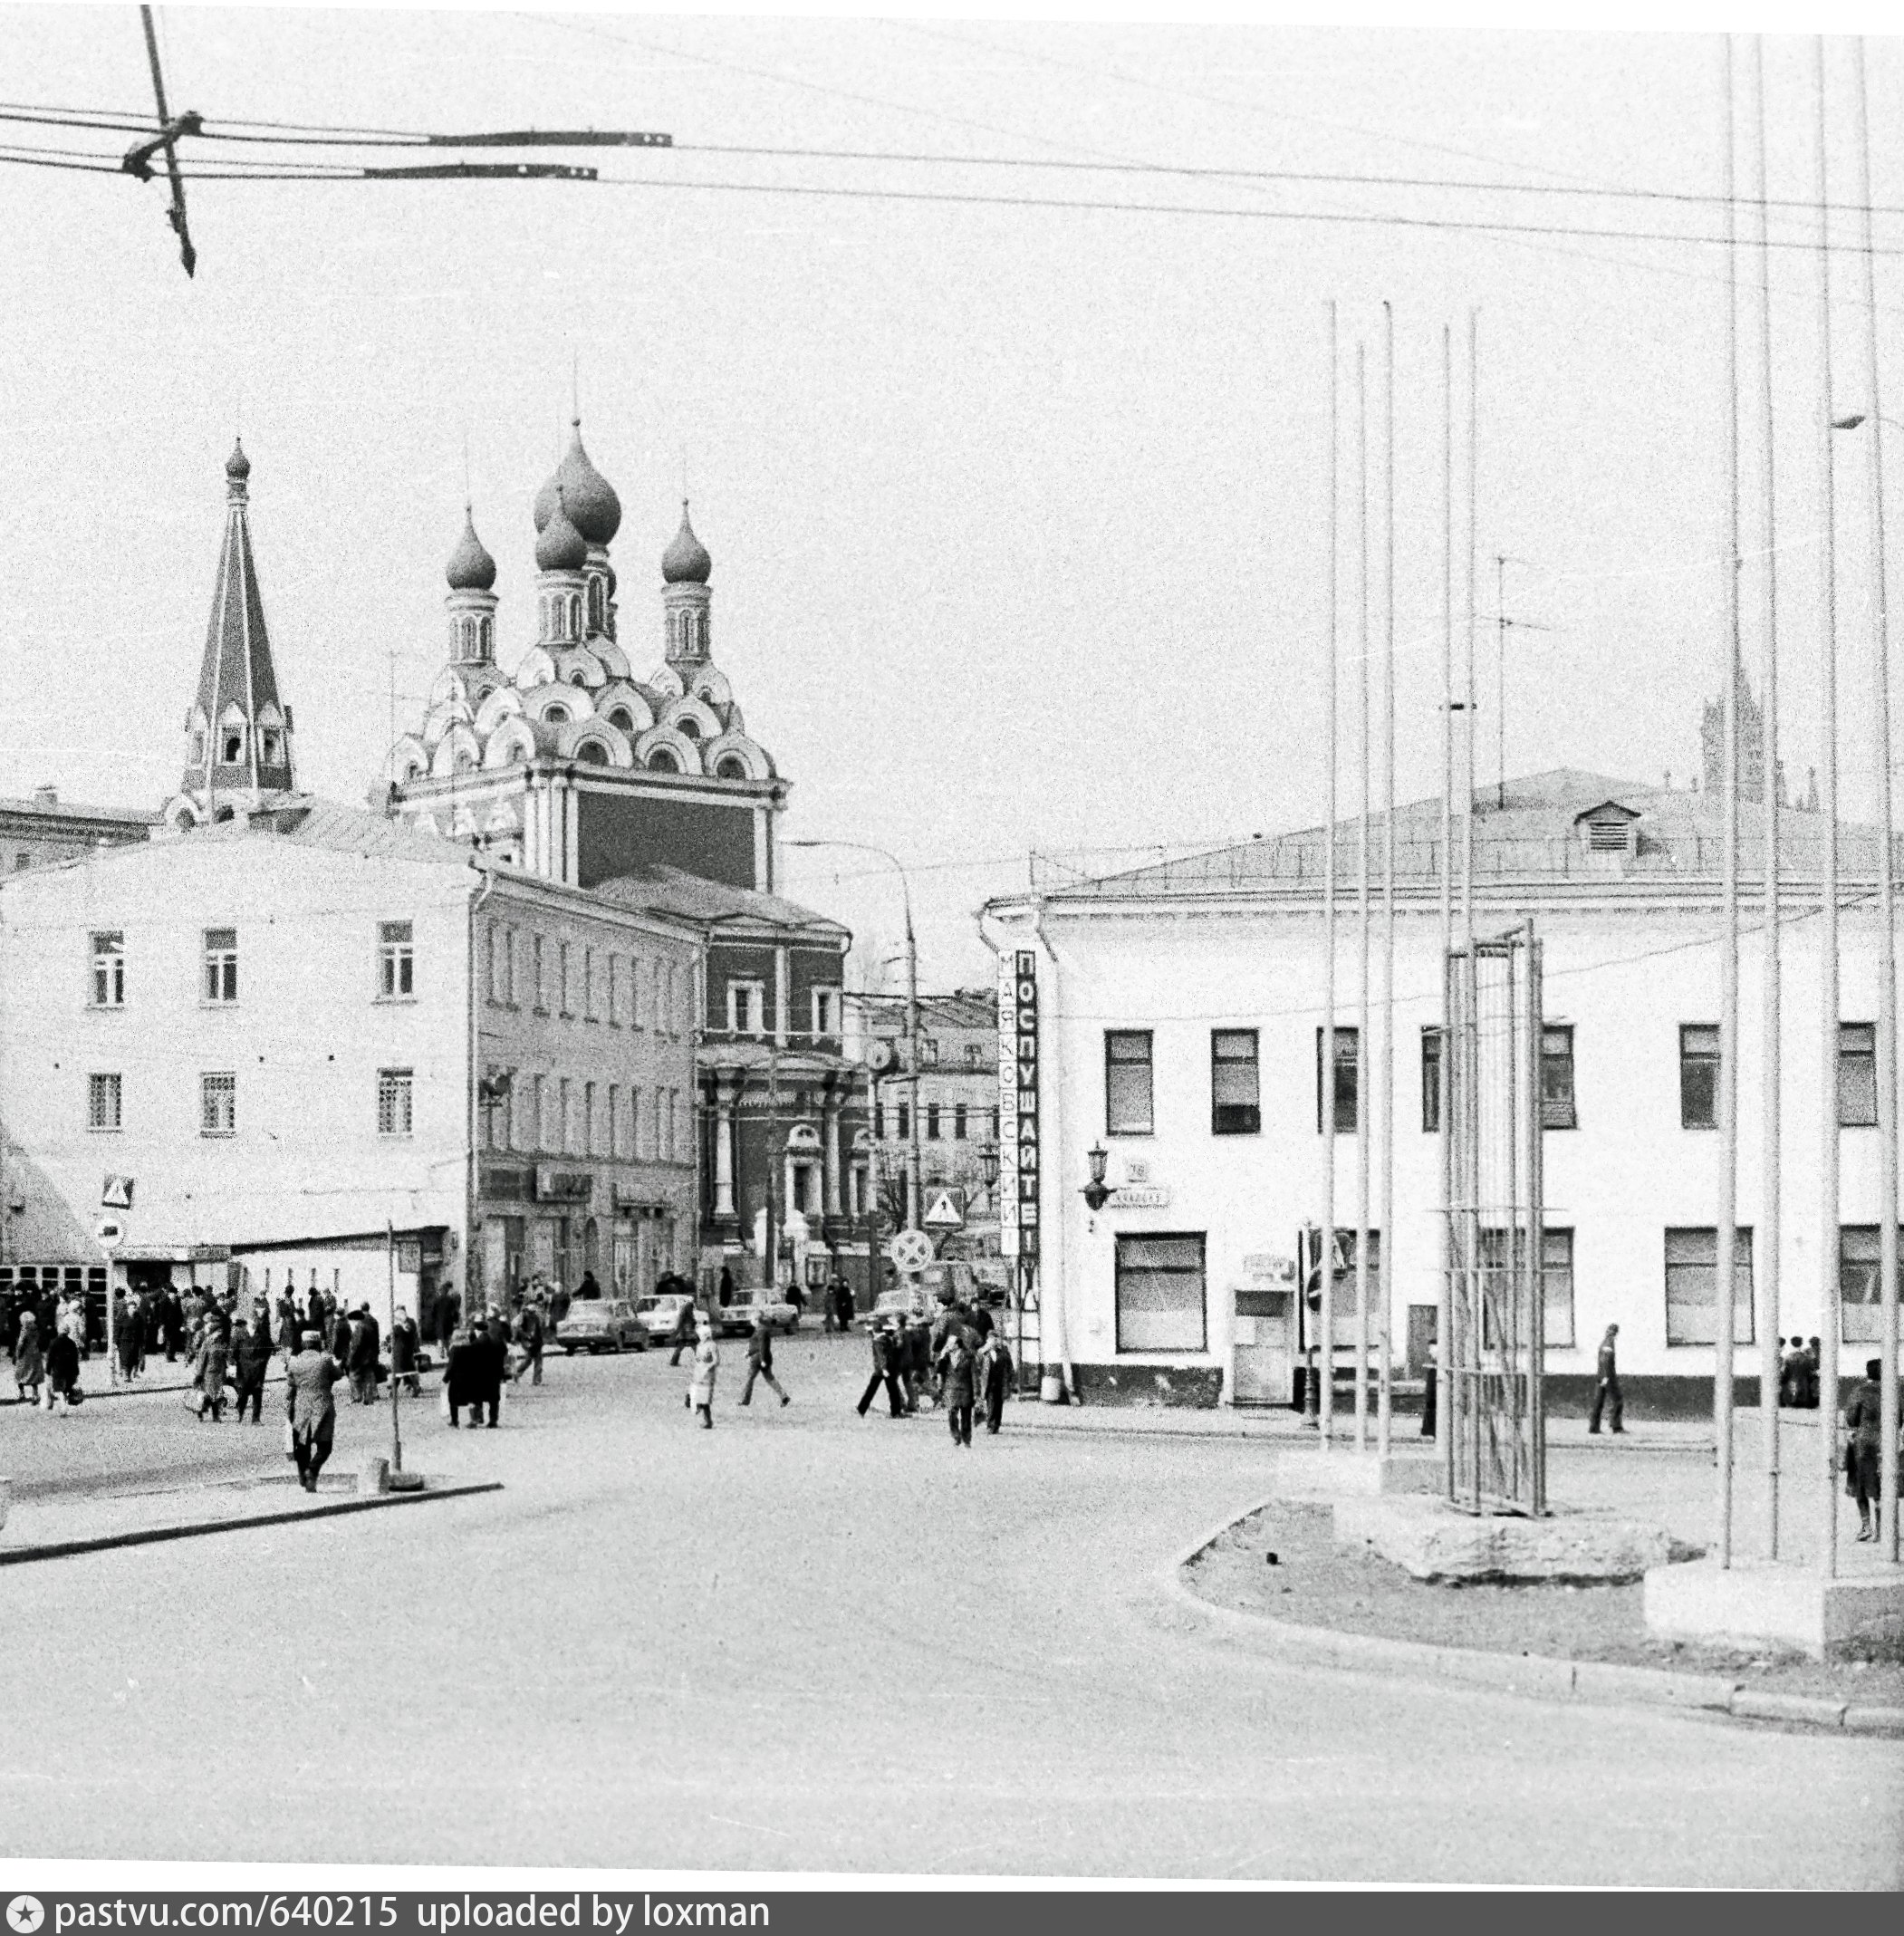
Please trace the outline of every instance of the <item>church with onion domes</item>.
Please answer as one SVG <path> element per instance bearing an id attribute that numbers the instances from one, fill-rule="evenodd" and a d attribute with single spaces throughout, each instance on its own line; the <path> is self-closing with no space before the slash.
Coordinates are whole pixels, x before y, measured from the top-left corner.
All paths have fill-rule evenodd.
<path id="1" fill-rule="evenodd" d="M 773 828 L 787 793 L 765 748 L 751 736 L 711 646 L 712 561 L 683 504 L 679 528 L 660 558 L 659 664 L 634 657 L 620 634 L 617 574 L 609 552 L 623 519 L 619 496 L 586 454 L 577 420 L 567 451 L 534 501 L 536 635 L 509 674 L 496 663 L 497 568 L 469 513 L 446 570 L 447 660 L 430 689 L 423 719 L 389 750 L 387 779 L 392 813 L 571 885 L 588 887 L 646 863 L 671 864 L 736 888 L 773 891 Z"/>

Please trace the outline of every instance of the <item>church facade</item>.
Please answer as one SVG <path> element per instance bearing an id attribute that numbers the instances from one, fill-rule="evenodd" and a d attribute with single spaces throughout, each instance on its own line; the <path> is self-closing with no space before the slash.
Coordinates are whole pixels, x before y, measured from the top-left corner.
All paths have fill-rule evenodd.
<path id="1" fill-rule="evenodd" d="M 738 1283 L 818 1279 L 835 1267 L 866 1284 L 869 1147 L 861 1069 L 844 1054 L 842 997 L 848 929 L 776 894 L 774 837 L 789 791 L 767 749 L 752 734 L 712 649 L 712 559 L 683 504 L 679 528 L 660 558 L 659 663 L 643 671 L 621 635 L 618 577 L 610 554 L 623 516 L 618 495 L 586 454 L 578 420 L 567 452 L 534 502 L 536 636 L 508 673 L 497 663 L 497 566 L 469 515 L 446 568 L 446 662 L 431 686 L 422 719 L 389 749 L 382 804 L 393 817 L 461 843 L 534 876 L 701 924 L 708 943 L 697 1038 L 700 1253 L 706 1274 L 727 1267 Z"/>

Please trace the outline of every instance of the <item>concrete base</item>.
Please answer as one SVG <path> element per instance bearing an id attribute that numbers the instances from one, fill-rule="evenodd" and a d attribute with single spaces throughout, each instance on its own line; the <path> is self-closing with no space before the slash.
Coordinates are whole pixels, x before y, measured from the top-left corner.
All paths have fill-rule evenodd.
<path id="1" fill-rule="evenodd" d="M 392 1492 L 412 1492 L 425 1489 L 425 1477 L 422 1473 L 409 1470 L 393 1471 L 389 1474 L 388 1489 Z"/>
<path id="2" fill-rule="evenodd" d="M 1285 1499 L 1328 1503 L 1342 1498 L 1436 1492 L 1442 1484 L 1442 1459 L 1433 1450 L 1392 1449 L 1385 1459 L 1371 1449 L 1360 1452 L 1351 1448 L 1315 1446 L 1281 1454 L 1273 1469 L 1275 1491 Z"/>
<path id="3" fill-rule="evenodd" d="M 1477 1517 L 1457 1510 L 1438 1497 L 1341 1498 L 1334 1507 L 1334 1536 L 1337 1544 L 1365 1546 L 1418 1579 L 1432 1581 L 1623 1581 L 1648 1575 L 1649 1568 L 1665 1566 L 1673 1548 L 1668 1531 L 1657 1526 L 1563 1509 L 1540 1520 L 1514 1517 Z"/>
<path id="4" fill-rule="evenodd" d="M 389 1461 L 380 1456 L 366 1459 L 360 1469 L 356 1488 L 359 1494 L 363 1496 L 380 1495 L 391 1490 Z"/>
<path id="5" fill-rule="evenodd" d="M 1814 1659 L 1904 1659 L 1904 1567 L 1883 1565 L 1830 1579 L 1798 1566 L 1763 1562 L 1737 1563 L 1723 1571 L 1711 1560 L 1652 1568 L 1645 1575 L 1644 1610 L 1647 1628 L 1658 1636 L 1711 1644 L 1763 1649 L 1767 1643 L 1795 1649 Z"/>

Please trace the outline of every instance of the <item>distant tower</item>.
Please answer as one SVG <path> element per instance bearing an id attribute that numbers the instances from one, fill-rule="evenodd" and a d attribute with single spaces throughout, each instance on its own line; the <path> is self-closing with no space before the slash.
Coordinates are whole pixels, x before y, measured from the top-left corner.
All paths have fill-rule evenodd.
<path id="1" fill-rule="evenodd" d="M 1764 781 L 1765 740 L 1763 717 L 1742 662 L 1735 658 L 1734 673 L 1737 692 L 1738 786 L 1741 802 L 1757 802 Z M 1707 701 L 1702 716 L 1701 731 L 1705 793 L 1715 801 L 1723 798 L 1724 775 L 1724 696 Z"/>
<path id="2" fill-rule="evenodd" d="M 538 535 L 543 534 L 560 508 L 583 541 L 584 554 L 580 565 L 583 600 L 581 624 L 569 638 L 616 637 L 615 576 L 607 553 L 621 521 L 621 507 L 616 492 L 592 464 L 582 443 L 579 416 L 572 419 L 570 447 L 534 499 L 534 518 Z"/>
<path id="3" fill-rule="evenodd" d="M 683 500 L 680 529 L 663 554 L 662 564 L 667 663 L 681 671 L 685 681 L 710 658 L 711 557 L 692 529 L 688 499 Z"/>
<path id="4" fill-rule="evenodd" d="M 186 760 L 181 789 L 164 810 L 167 822 L 180 828 L 256 806 L 269 795 L 294 790 L 292 711 L 280 699 L 248 528 L 249 462 L 239 442 L 226 465 L 228 511 L 196 699 L 186 722 Z"/>
<path id="5" fill-rule="evenodd" d="M 589 545 L 569 516 L 563 493 L 558 487 L 556 506 L 548 520 L 543 525 L 534 547 L 539 627 L 538 643 L 550 651 L 582 642 L 588 581 Z"/>

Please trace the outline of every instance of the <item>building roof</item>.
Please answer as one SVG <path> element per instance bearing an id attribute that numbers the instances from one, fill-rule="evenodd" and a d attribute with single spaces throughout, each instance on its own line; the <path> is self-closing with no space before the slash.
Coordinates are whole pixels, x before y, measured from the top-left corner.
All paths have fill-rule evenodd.
<path id="1" fill-rule="evenodd" d="M 1619 871 L 1626 879 L 1660 882 L 1717 881 L 1722 865 L 1723 834 L 1718 800 L 1705 793 L 1654 786 L 1579 769 L 1560 768 L 1476 790 L 1473 871 L 1476 882 L 1604 882 L 1611 870 L 1603 856 L 1591 854 L 1575 823 L 1601 807 L 1618 806 L 1636 815 L 1637 848 Z M 1049 902 L 1186 898 L 1233 893 L 1319 892 L 1325 875 L 1324 828 L 1316 826 L 1105 876 L 1044 886 Z M 1399 885 L 1414 888 L 1439 882 L 1442 800 L 1437 795 L 1398 806 L 1395 816 L 1395 876 Z M 1779 818 L 1781 868 L 1795 879 L 1818 877 L 1822 870 L 1826 823 L 1816 810 L 1787 805 Z M 1844 879 L 1876 878 L 1881 835 L 1875 827 L 1839 823 L 1840 871 Z M 1741 801 L 1738 814 L 1740 877 L 1754 881 L 1762 871 L 1763 813 L 1756 800 Z M 1348 819 L 1336 824 L 1337 890 L 1351 892 L 1359 875 L 1358 823 Z M 1371 875 L 1381 879 L 1385 815 L 1370 819 Z M 1005 906 L 1024 897 L 997 897 Z"/>
<path id="2" fill-rule="evenodd" d="M 701 923 L 751 921 L 770 928 L 801 931 L 811 938 L 850 940 L 850 931 L 840 922 L 778 896 L 710 881 L 666 864 L 651 863 L 598 883 L 591 891 L 603 897 Z"/>
<path id="3" fill-rule="evenodd" d="M 365 856 L 467 866 L 480 860 L 469 844 L 419 831 L 409 823 L 365 809 L 303 795 L 278 795 L 246 814 L 191 830 L 180 837 L 196 842 L 218 842 L 272 836 L 303 846 Z"/>
<path id="4" fill-rule="evenodd" d="M 957 990 L 948 995 L 920 996 L 921 1022 L 939 1028 L 964 1029 L 991 1033 L 997 1028 L 997 997 L 995 990 Z M 850 998 L 862 1006 L 872 1026 L 896 1019 L 903 1026 L 908 999 L 901 995 L 856 993 Z"/>
<path id="5" fill-rule="evenodd" d="M 158 824 L 161 817 L 157 812 L 143 809 L 95 806 L 59 801 L 48 789 L 30 799 L 0 798 L 0 817 L 15 816 L 41 821 L 55 825 L 62 824 L 104 824 L 144 828 Z"/>

